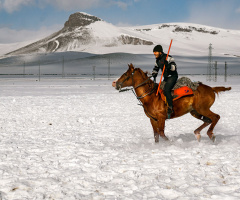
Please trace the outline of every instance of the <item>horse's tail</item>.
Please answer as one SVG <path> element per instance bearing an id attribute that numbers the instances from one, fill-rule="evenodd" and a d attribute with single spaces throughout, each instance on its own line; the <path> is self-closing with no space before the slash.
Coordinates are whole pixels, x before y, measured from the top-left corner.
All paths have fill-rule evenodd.
<path id="1" fill-rule="evenodd" d="M 214 92 L 214 93 L 219 94 L 217 93 L 227 91 L 231 90 L 231 87 L 226 87 L 228 88 L 224 87 L 212 87 L 212 88 Z"/>

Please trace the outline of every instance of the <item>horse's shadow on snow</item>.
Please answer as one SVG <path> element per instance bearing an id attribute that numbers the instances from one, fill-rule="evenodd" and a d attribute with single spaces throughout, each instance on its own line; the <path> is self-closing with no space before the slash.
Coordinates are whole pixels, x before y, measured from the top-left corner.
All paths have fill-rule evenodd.
<path id="1" fill-rule="evenodd" d="M 201 139 L 200 143 L 207 143 L 217 145 L 223 142 L 227 142 L 236 141 L 236 139 L 233 139 L 238 137 L 240 136 L 235 135 L 219 135 L 215 134 L 216 138 L 214 142 L 212 140 L 211 141 L 207 135 L 201 134 Z M 178 143 L 190 143 L 194 142 L 199 143 L 195 137 L 196 136 L 192 133 L 188 133 L 184 134 L 181 134 L 177 136 L 168 137 L 171 142 Z M 239 138 L 237 139 L 239 142 Z"/>
<path id="2" fill-rule="evenodd" d="M 169 140 L 167 141 L 164 140 L 160 138 L 159 143 L 155 143 L 154 140 L 149 138 L 148 142 L 145 141 L 147 140 L 143 140 L 139 141 L 138 145 L 144 146 L 146 148 L 151 148 L 149 149 L 155 148 L 159 148 L 159 146 L 166 147 L 168 147 L 172 145 L 174 146 L 181 147 L 195 147 L 195 146 L 200 144 L 209 145 L 218 145 L 227 143 L 232 144 L 233 142 L 237 142 L 240 141 L 240 136 L 234 135 L 219 135 L 215 134 L 216 138 L 216 139 L 213 143 L 212 139 L 211 141 L 207 135 L 202 134 L 201 140 L 199 143 L 198 141 L 193 133 L 184 133 L 186 134 L 181 134 L 177 136 L 171 135 L 173 136 L 168 136 Z"/>

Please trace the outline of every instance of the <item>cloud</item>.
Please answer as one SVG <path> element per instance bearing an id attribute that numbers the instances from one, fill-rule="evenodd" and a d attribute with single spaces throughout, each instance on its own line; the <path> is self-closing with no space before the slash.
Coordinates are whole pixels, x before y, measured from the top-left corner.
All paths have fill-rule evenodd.
<path id="1" fill-rule="evenodd" d="M 27 6 L 31 5 L 38 6 L 42 8 L 50 5 L 55 8 L 57 8 L 61 10 L 69 11 L 78 9 L 82 10 L 87 9 L 99 7 L 107 7 L 116 6 L 120 8 L 121 9 L 126 10 L 128 6 L 139 1 L 140 0 L 133 0 L 129 1 L 123 0 L 0 0 L 0 9 L 3 9 L 10 13 L 11 13 L 20 9 L 25 6 Z"/>
<path id="2" fill-rule="evenodd" d="M 235 28 L 233 29 L 240 28 L 239 20 L 240 22 L 240 16 L 236 14 L 236 2 L 238 1 L 232 0 L 227 1 L 221 0 L 212 0 L 214 1 L 198 2 L 192 2 L 190 5 L 190 11 L 189 16 L 187 20 L 189 22 L 202 24 L 216 27 L 225 28 L 233 28 Z"/>
<path id="3" fill-rule="evenodd" d="M 116 6 L 120 8 L 125 10 L 128 6 L 132 4 L 132 1 L 128 1 L 112 0 L 80 0 L 82 1 L 76 0 L 44 0 L 46 4 L 49 4 L 55 7 L 59 7 L 57 8 L 63 10 L 82 9 L 87 9 L 97 7 L 107 7 Z M 134 2 L 140 1 L 138 0 L 134 0 Z"/>
<path id="4" fill-rule="evenodd" d="M 240 15 L 240 7 L 236 9 L 236 13 L 239 13 Z"/>
<path id="5" fill-rule="evenodd" d="M 0 28 L 0 36 L 1 34 L 0 40 L 0 44 L 4 44 L 15 43 L 26 41 L 36 41 L 48 36 L 61 29 L 62 27 L 62 25 L 54 25 L 56 26 L 46 27 L 42 27 L 37 30 L 16 30 L 8 28 Z"/>
<path id="6" fill-rule="evenodd" d="M 101 5 L 101 1 L 103 0 L 80 0 L 82 1 L 76 0 L 44 0 L 45 3 L 54 6 L 52 7 L 57 7 L 59 9 L 64 10 L 81 9 L 87 9 Z"/>
<path id="7" fill-rule="evenodd" d="M 34 4 L 35 0 L 0 0 L 0 8 L 5 10 L 10 13 L 14 12 L 14 11 L 18 10 L 23 6 L 27 6 L 33 4 Z"/>
<path id="8" fill-rule="evenodd" d="M 126 10 L 128 6 L 128 4 L 126 2 L 118 1 L 114 3 L 120 8 L 124 10 Z"/>

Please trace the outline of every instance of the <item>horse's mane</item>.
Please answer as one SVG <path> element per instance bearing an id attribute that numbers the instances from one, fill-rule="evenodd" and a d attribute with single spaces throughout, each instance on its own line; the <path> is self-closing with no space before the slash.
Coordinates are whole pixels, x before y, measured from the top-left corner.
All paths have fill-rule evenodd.
<path id="1" fill-rule="evenodd" d="M 131 63 L 130 62 L 129 67 L 132 67 L 133 68 L 135 69 L 134 70 L 139 72 L 141 75 L 143 79 L 148 79 L 149 77 L 148 76 L 148 72 L 147 71 L 145 72 L 140 68 L 135 68 L 133 67 L 135 66 Z M 150 82 L 154 82 L 150 79 L 149 80 Z"/>
<path id="2" fill-rule="evenodd" d="M 135 68 L 135 70 L 139 71 L 143 78 L 145 79 L 150 78 L 148 76 L 148 72 L 146 71 L 145 73 L 142 69 L 138 68 Z M 150 80 L 152 81 L 151 78 Z"/>

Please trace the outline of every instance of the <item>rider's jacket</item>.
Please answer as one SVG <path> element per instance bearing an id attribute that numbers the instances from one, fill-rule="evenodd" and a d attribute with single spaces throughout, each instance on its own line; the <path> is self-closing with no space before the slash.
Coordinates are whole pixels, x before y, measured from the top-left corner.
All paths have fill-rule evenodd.
<path id="1" fill-rule="evenodd" d="M 153 69 L 153 71 L 157 72 L 158 73 L 160 68 L 162 71 L 165 63 L 165 68 L 164 73 L 163 75 L 165 80 L 169 77 L 174 76 L 178 76 L 177 70 L 177 66 L 175 62 L 173 57 L 169 55 L 167 60 L 166 61 L 167 54 L 164 53 L 156 59 L 156 63 Z"/>

